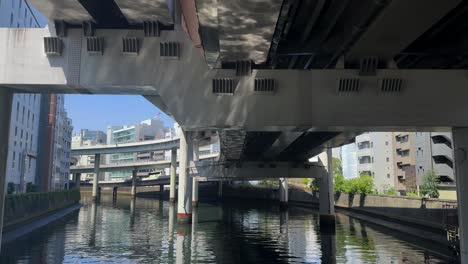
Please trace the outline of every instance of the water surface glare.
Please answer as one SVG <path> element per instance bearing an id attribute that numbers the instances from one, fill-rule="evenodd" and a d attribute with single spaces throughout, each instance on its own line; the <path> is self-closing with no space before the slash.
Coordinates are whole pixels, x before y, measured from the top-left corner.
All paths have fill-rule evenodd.
<path id="1" fill-rule="evenodd" d="M 320 233 L 317 211 L 292 206 L 287 211 L 280 211 L 277 205 L 269 203 L 239 201 L 220 204 L 202 204 L 194 211 L 192 224 L 176 224 L 176 209 L 166 201 L 144 198 L 132 199 L 120 196 L 114 203 L 111 197 L 102 196 L 100 203 L 85 202 L 83 207 L 77 212 L 42 229 L 4 246 L 1 252 L 0 263 L 257 263 L 394 263 L 451 263 L 455 261 L 423 248 L 401 236 L 395 236 L 393 232 L 361 221 L 343 214 L 337 214 L 337 226 L 335 235 Z"/>

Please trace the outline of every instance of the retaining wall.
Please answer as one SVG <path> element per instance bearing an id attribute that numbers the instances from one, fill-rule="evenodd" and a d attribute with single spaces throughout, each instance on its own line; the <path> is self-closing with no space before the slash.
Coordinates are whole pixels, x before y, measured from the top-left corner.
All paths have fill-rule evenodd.
<path id="1" fill-rule="evenodd" d="M 35 220 L 50 213 L 70 206 L 79 203 L 80 199 L 80 194 L 79 190 L 75 189 L 74 190 L 40 193 L 31 193 L 7 195 L 5 200 L 4 221 L 4 230 L 7 231 L 18 226 Z"/>
<path id="2" fill-rule="evenodd" d="M 423 198 L 415 198 L 399 196 L 371 195 L 363 196 L 357 194 L 353 195 L 341 193 L 335 194 L 335 207 L 373 216 L 411 224 L 420 228 L 430 228 L 439 230 L 443 230 L 446 224 L 456 224 L 457 218 L 457 210 L 444 207 L 457 207 L 457 202 L 452 200 L 431 199 Z M 236 186 L 228 186 L 222 196 L 237 198 L 278 200 L 278 189 Z M 309 205 L 318 208 L 319 194 L 295 188 L 290 187 L 289 192 L 289 201 Z"/>

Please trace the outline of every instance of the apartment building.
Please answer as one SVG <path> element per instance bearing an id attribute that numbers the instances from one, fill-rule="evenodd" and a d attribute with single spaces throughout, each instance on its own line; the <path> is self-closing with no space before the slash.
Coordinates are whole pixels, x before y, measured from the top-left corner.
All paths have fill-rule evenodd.
<path id="1" fill-rule="evenodd" d="M 394 168 L 396 177 L 395 178 L 395 189 L 401 192 L 408 191 L 415 191 L 417 187 L 416 175 L 415 142 L 415 132 L 393 132 L 393 144 L 394 148 L 393 155 L 395 164 Z"/>
<path id="2" fill-rule="evenodd" d="M 367 132 L 356 137 L 356 144 L 357 170 L 359 174 L 366 174 L 374 178 L 374 186 L 379 192 L 384 193 L 391 188 L 395 188 L 395 177 L 392 132 Z"/>
<path id="3" fill-rule="evenodd" d="M 452 132 L 415 132 L 415 143 L 416 175 L 416 179 L 417 185 L 421 185 L 424 175 L 431 170 L 435 172 L 439 177 L 442 184 L 451 185 L 455 184 L 454 161 L 454 149 L 452 136 Z"/>

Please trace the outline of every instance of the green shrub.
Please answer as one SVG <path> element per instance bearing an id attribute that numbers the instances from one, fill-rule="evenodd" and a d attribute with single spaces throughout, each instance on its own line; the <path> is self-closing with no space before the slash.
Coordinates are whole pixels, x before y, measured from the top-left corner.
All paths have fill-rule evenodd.
<path id="1" fill-rule="evenodd" d="M 419 197 L 417 193 L 411 192 L 406 192 L 406 196 L 411 197 L 418 198 Z"/>
<path id="2" fill-rule="evenodd" d="M 373 178 L 370 176 L 364 174 L 359 177 L 350 179 L 346 179 L 341 175 L 337 175 L 334 180 L 334 187 L 336 192 L 342 192 L 350 194 L 355 194 L 368 195 L 374 193 L 373 184 Z"/>
<path id="3" fill-rule="evenodd" d="M 388 189 L 386 193 L 388 195 L 393 195 L 393 196 L 397 195 L 397 194 L 396 190 L 392 187 Z"/>
<path id="4" fill-rule="evenodd" d="M 440 179 L 439 178 L 434 171 L 431 170 L 426 173 L 423 178 L 423 182 L 420 189 L 422 195 L 424 196 L 428 196 L 431 198 L 439 198 L 438 185 L 440 183 Z"/>

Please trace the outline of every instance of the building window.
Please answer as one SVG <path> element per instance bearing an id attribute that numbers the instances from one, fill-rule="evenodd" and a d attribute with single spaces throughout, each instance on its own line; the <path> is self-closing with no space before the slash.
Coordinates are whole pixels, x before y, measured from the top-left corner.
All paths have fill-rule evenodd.
<path id="1" fill-rule="evenodd" d="M 12 168 L 15 168 L 15 165 L 16 153 L 17 152 L 13 151 L 12 166 Z"/>
<path id="2" fill-rule="evenodd" d="M 385 145 L 388 146 L 388 141 L 385 141 Z"/>
<path id="3" fill-rule="evenodd" d="M 390 174 L 387 174 L 387 178 L 390 179 Z"/>
<path id="4" fill-rule="evenodd" d="M 390 161 L 388 156 L 386 159 L 387 163 L 388 162 Z"/>
<path id="5" fill-rule="evenodd" d="M 19 117 L 19 102 L 17 102 L 17 107 L 16 111 L 17 111 L 16 117 L 16 121 L 18 121 Z"/>
<path id="6" fill-rule="evenodd" d="M 10 27 L 14 26 L 13 25 L 13 13 L 11 13 L 10 18 Z"/>
<path id="7" fill-rule="evenodd" d="M 15 138 L 17 135 L 18 127 L 15 127 Z"/>
<path id="8" fill-rule="evenodd" d="M 25 108 L 25 106 L 23 106 L 22 117 L 22 122 L 24 125 Z"/>
<path id="9" fill-rule="evenodd" d="M 374 163 L 374 157 L 371 158 L 371 163 Z"/>

